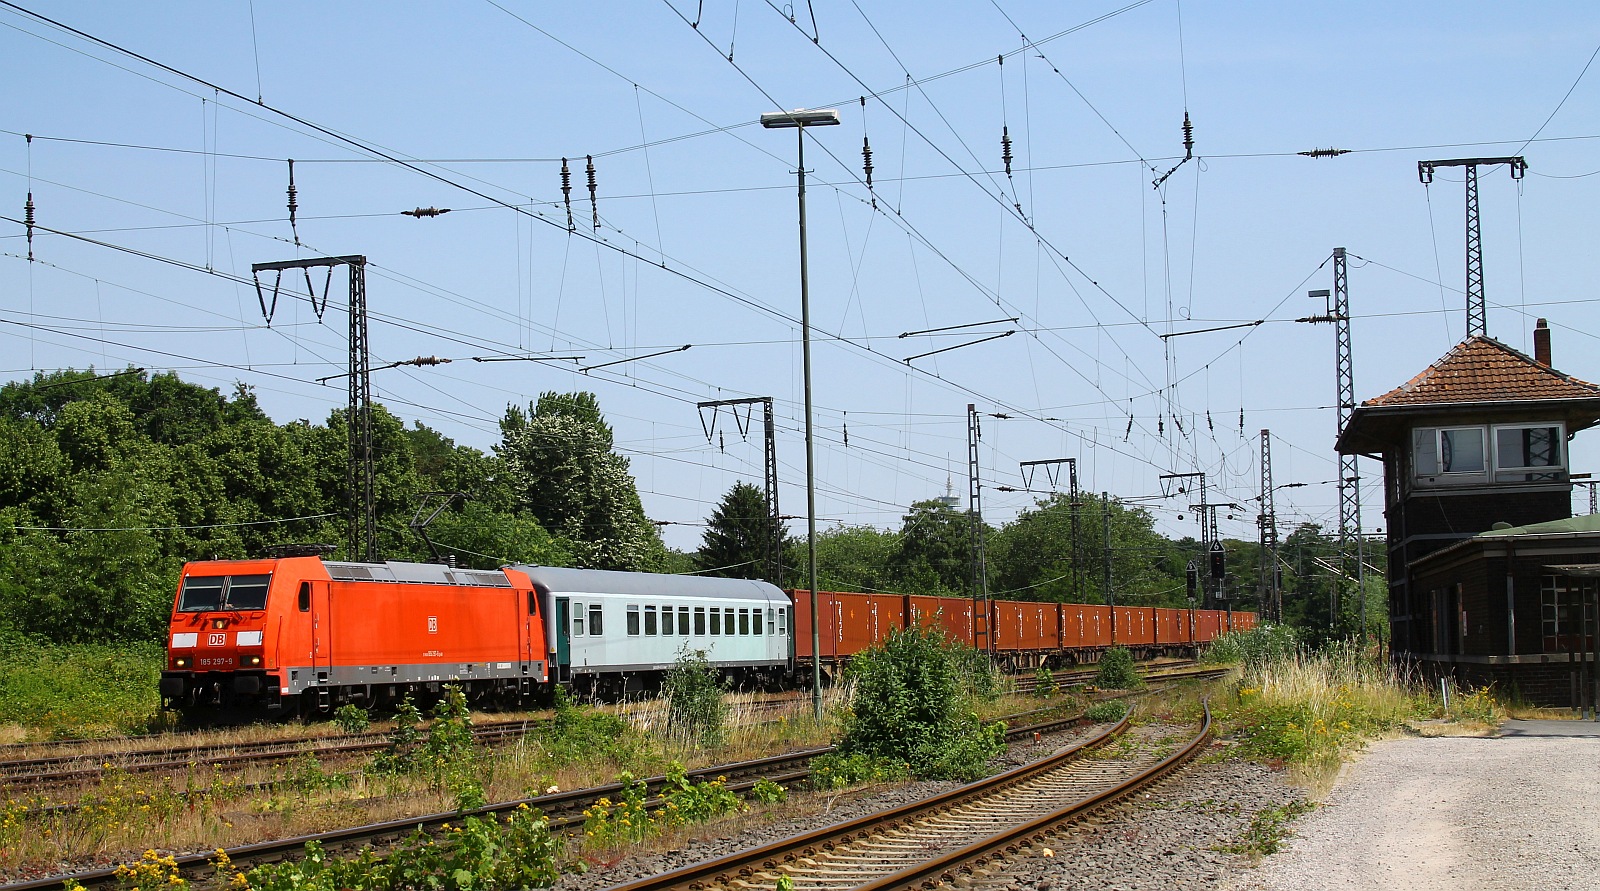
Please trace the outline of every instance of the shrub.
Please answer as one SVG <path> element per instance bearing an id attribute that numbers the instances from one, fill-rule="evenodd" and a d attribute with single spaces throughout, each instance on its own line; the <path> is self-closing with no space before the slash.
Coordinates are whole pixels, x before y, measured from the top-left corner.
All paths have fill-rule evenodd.
<path id="1" fill-rule="evenodd" d="M 165 661 L 165 650 L 161 643 L 45 645 L 19 634 L 0 630 L 0 724 L 16 723 L 51 738 L 72 737 L 110 733 L 136 733 L 146 731 L 161 720 L 158 680 Z"/>
<path id="2" fill-rule="evenodd" d="M 1111 647 L 1104 652 L 1100 661 L 1094 685 L 1104 689 L 1141 689 L 1144 685 L 1144 681 L 1139 675 L 1131 652 L 1123 647 Z"/>
<path id="3" fill-rule="evenodd" d="M 686 650 L 680 653 L 673 667 L 667 673 L 663 683 L 663 694 L 667 699 L 669 720 L 672 727 L 698 740 L 704 746 L 718 746 L 724 739 L 727 707 L 723 699 L 726 686 L 705 650 Z"/>
<path id="4" fill-rule="evenodd" d="M 874 783 L 892 782 L 907 779 L 909 775 L 906 764 L 897 760 L 857 753 L 848 755 L 831 753 L 813 759 L 810 766 L 812 786 L 819 790 L 827 791 Z"/>
<path id="5" fill-rule="evenodd" d="M 1095 703 L 1087 708 L 1084 714 L 1087 719 L 1098 723 L 1113 722 L 1121 720 L 1127 710 L 1126 704 L 1120 700 L 1108 700 Z"/>
<path id="6" fill-rule="evenodd" d="M 1294 629 L 1284 624 L 1264 624 L 1245 631 L 1229 632 L 1218 637 L 1202 654 L 1201 661 L 1207 664 L 1240 664 L 1251 667 L 1282 659 L 1295 653 L 1299 645 Z"/>
<path id="7" fill-rule="evenodd" d="M 333 717 L 335 724 L 344 732 L 353 734 L 364 732 L 370 728 L 370 716 L 367 711 L 353 704 L 347 704 L 335 710 Z"/>
<path id="8" fill-rule="evenodd" d="M 434 789 L 447 792 L 453 796 L 460 811 L 478 807 L 486 803 L 482 784 L 477 775 L 480 753 L 473 737 L 471 715 L 460 687 L 446 686 L 444 698 L 437 703 L 433 711 L 433 720 L 425 736 L 418 730 L 422 715 L 408 697 L 397 707 L 396 726 L 390 734 L 389 746 L 374 757 L 372 767 L 376 773 L 418 773 L 426 776 Z"/>
<path id="9" fill-rule="evenodd" d="M 1040 665 L 1035 672 L 1035 678 L 1036 682 L 1034 690 L 1035 695 L 1041 698 L 1047 698 L 1054 695 L 1058 689 L 1054 673 L 1046 667 Z"/>
<path id="10" fill-rule="evenodd" d="M 846 756 L 857 754 L 903 762 L 914 777 L 972 780 L 982 775 L 985 763 L 1003 748 L 1003 724 L 984 726 L 970 708 L 971 692 L 963 689 L 962 678 L 976 676 L 962 668 L 974 665 L 970 650 L 952 646 L 938 629 L 911 628 L 893 632 L 882 644 L 857 654 L 847 672 L 855 687 L 839 751 Z"/>
<path id="11" fill-rule="evenodd" d="M 787 791 L 783 785 L 769 779 L 763 778 L 754 785 L 751 790 L 751 797 L 764 804 L 776 804 L 783 803 L 787 798 Z"/>

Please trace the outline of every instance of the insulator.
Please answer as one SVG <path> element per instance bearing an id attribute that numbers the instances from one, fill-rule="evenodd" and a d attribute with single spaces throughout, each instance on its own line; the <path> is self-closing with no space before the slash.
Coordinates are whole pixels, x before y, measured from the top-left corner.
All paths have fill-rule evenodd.
<path id="1" fill-rule="evenodd" d="M 1208 427 L 1208 431 L 1214 433 L 1215 431 L 1212 416 L 1210 410 L 1207 410 L 1206 414 Z"/>
<path id="2" fill-rule="evenodd" d="M 843 426 L 843 444 L 847 449 L 849 446 L 849 437 L 848 426 L 846 422 Z"/>
<path id="3" fill-rule="evenodd" d="M 1186 152 L 1185 159 L 1192 158 L 1192 151 L 1194 143 L 1193 134 L 1193 127 L 1188 112 L 1185 110 L 1184 121 L 1182 127 L 1184 135 L 1184 143 Z"/>
<path id="4" fill-rule="evenodd" d="M 719 431 L 718 438 L 718 442 L 719 452 L 725 453 L 725 434 Z"/>
<path id="5" fill-rule="evenodd" d="M 35 206 L 31 191 L 29 191 L 25 202 L 24 213 L 24 221 L 26 229 L 26 235 L 28 246 L 28 257 L 30 261 L 34 260 L 33 245 L 33 238 L 35 223 Z"/>
<path id="6" fill-rule="evenodd" d="M 1241 406 L 1239 413 L 1239 426 L 1242 434 L 1245 425 L 1244 412 Z"/>
<path id="7" fill-rule="evenodd" d="M 1175 425 L 1180 434 L 1185 433 L 1184 427 L 1181 422 L 1181 418 L 1175 414 L 1173 414 Z"/>
<path id="8" fill-rule="evenodd" d="M 1009 136 L 1008 127 L 1003 126 L 1002 145 L 1002 156 L 1005 172 L 1008 177 L 1012 175 L 1012 163 L 1013 159 L 1012 142 Z"/>
<path id="9" fill-rule="evenodd" d="M 588 189 L 590 194 L 593 216 L 593 228 L 597 230 L 600 228 L 596 198 L 597 190 L 596 172 L 593 162 L 592 155 L 586 156 Z"/>
<path id="10" fill-rule="evenodd" d="M 1131 430 L 1134 423 L 1134 417 L 1130 414 L 1125 432 L 1124 442 L 1128 441 L 1131 434 Z"/>
<path id="11" fill-rule="evenodd" d="M 297 213 L 298 207 L 296 186 L 294 180 L 294 162 L 292 158 L 287 161 L 289 177 L 287 192 L 287 207 L 291 229 L 296 246 L 300 246 L 297 230 Z"/>
<path id="12" fill-rule="evenodd" d="M 868 138 L 864 136 L 862 153 L 865 178 L 866 184 L 870 191 L 873 187 L 873 174 L 874 166 L 872 162 L 872 150 Z"/>
<path id="13" fill-rule="evenodd" d="M 575 230 L 572 211 L 570 194 L 571 190 L 571 174 L 567 158 L 562 158 L 561 180 L 562 184 L 561 188 L 564 198 L 567 216 L 567 225 L 569 232 Z"/>
<path id="14" fill-rule="evenodd" d="M 1164 416 L 1158 416 L 1158 436 L 1165 437 L 1164 422 Z"/>

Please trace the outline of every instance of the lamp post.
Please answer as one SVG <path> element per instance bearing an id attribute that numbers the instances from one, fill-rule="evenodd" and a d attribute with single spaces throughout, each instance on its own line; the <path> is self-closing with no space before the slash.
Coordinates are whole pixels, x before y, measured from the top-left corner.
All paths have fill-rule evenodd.
<path id="1" fill-rule="evenodd" d="M 798 147 L 798 199 L 800 288 L 802 335 L 805 452 L 807 509 L 808 585 L 810 593 L 810 611 L 813 671 L 813 716 L 820 724 L 822 713 L 820 638 L 817 575 L 813 413 L 811 375 L 811 341 L 809 315 L 804 152 L 804 131 L 806 127 L 836 125 L 840 123 L 839 112 L 834 109 L 765 113 L 759 120 L 766 129 L 797 129 Z"/>

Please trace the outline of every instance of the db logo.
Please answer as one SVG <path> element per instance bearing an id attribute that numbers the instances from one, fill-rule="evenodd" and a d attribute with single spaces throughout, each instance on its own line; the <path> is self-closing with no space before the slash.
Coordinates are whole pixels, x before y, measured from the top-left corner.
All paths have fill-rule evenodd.
<path id="1" fill-rule="evenodd" d="M 428 616 L 428 631 L 431 635 L 437 633 L 438 629 L 438 620 L 436 616 Z"/>
<path id="2" fill-rule="evenodd" d="M 208 635 L 208 645 L 213 647 L 226 645 L 226 632 L 221 633 L 212 633 Z"/>

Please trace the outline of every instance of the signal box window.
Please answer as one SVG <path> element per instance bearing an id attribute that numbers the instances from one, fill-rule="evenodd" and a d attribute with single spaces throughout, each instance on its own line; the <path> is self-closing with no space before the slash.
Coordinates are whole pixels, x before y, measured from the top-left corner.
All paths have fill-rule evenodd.
<path id="1" fill-rule="evenodd" d="M 707 634 L 706 617 L 706 612 L 704 607 L 696 607 L 694 610 L 694 635 L 703 636 Z"/>
<path id="2" fill-rule="evenodd" d="M 1529 482 L 1560 479 L 1564 464 L 1562 446 L 1565 440 L 1562 426 L 1554 425 L 1499 426 L 1494 430 L 1496 481 Z"/>
<path id="3" fill-rule="evenodd" d="M 681 605 L 678 609 L 678 633 L 683 636 L 688 636 L 690 633 L 690 616 L 689 607 Z"/>
<path id="4" fill-rule="evenodd" d="M 645 636 L 652 636 L 657 634 L 657 608 L 652 605 L 644 607 L 644 614 Z"/>
<path id="5" fill-rule="evenodd" d="M 572 636 L 585 636 L 585 618 L 584 605 L 580 603 L 574 603 L 572 606 Z"/>
<path id="6" fill-rule="evenodd" d="M 601 605 L 597 604 L 591 604 L 588 609 L 589 629 L 589 635 L 598 637 L 603 635 L 602 615 L 603 613 Z"/>
<path id="7" fill-rule="evenodd" d="M 630 636 L 640 636 L 640 618 L 639 607 L 636 605 L 627 605 L 627 634 Z"/>

